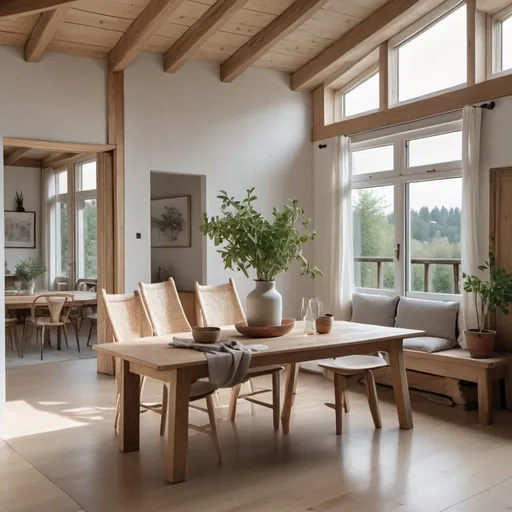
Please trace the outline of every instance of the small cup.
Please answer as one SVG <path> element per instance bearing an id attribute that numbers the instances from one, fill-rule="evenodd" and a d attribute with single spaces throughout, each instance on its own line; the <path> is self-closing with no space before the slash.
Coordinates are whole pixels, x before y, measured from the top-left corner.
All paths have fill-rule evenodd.
<path id="1" fill-rule="evenodd" d="M 333 315 L 329 314 L 327 314 L 316 318 L 315 323 L 318 334 L 328 334 L 331 332 L 333 324 Z"/>

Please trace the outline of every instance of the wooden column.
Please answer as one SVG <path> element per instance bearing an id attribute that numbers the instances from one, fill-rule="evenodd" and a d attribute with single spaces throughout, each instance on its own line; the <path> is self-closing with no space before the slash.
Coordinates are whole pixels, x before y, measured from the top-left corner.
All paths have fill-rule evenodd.
<path id="1" fill-rule="evenodd" d="M 388 110 L 389 106 L 389 54 L 388 43 L 387 42 L 380 44 L 379 51 L 379 88 L 380 110 Z"/>
<path id="2" fill-rule="evenodd" d="M 321 130 L 324 126 L 332 123 L 335 121 L 337 105 L 335 99 L 335 90 L 331 88 L 327 88 L 322 85 L 312 92 L 312 102 L 313 124 L 312 133 L 313 131 L 313 138 L 316 131 Z"/>
<path id="3" fill-rule="evenodd" d="M 113 341 L 112 334 L 107 321 L 100 295 L 102 287 L 109 293 L 125 293 L 125 250 L 124 149 L 124 72 L 109 72 L 107 88 L 108 96 L 108 143 L 116 146 L 112 152 L 98 154 L 98 231 L 101 235 L 98 240 L 98 343 L 108 343 Z M 99 373 L 114 374 L 114 363 L 112 358 L 98 353 L 98 360 L 97 369 Z"/>
<path id="4" fill-rule="evenodd" d="M 486 77 L 486 14 L 477 9 L 476 0 L 466 0 L 467 8 L 467 86 L 475 85 L 476 83 L 485 81 Z"/>

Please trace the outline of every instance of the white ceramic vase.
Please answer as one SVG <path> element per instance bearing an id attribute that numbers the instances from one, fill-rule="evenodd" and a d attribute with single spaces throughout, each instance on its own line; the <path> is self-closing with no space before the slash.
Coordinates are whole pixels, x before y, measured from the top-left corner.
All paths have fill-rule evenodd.
<path id="1" fill-rule="evenodd" d="M 247 313 L 247 321 L 249 326 L 259 326 L 282 325 L 282 297 L 276 289 L 274 281 L 261 281 L 255 280 L 255 289 L 248 294 L 246 303 Z"/>
<path id="2" fill-rule="evenodd" d="M 27 292 L 28 295 L 33 295 L 35 291 L 35 280 L 32 280 L 25 282 L 25 285 Z"/>

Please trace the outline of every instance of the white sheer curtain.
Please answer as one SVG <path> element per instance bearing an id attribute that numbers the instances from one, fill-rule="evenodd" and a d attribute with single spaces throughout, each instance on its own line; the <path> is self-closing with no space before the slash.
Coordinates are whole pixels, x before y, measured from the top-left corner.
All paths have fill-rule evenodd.
<path id="1" fill-rule="evenodd" d="M 52 290 L 56 275 L 56 261 L 54 251 L 56 250 L 52 246 L 52 229 L 56 229 L 56 217 L 55 213 L 56 203 L 55 176 L 55 171 L 49 167 L 42 170 L 42 179 L 41 216 L 41 228 L 42 237 L 41 246 L 42 262 L 46 265 L 47 271 L 43 278 L 43 288 Z"/>
<path id="2" fill-rule="evenodd" d="M 330 243 L 330 252 L 331 274 L 329 295 L 332 311 L 336 319 L 350 320 L 351 308 L 351 299 L 353 288 L 353 250 L 352 227 L 351 179 L 350 160 L 350 140 L 346 137 L 341 137 L 334 156 L 331 174 L 331 217 L 332 221 Z"/>
<path id="3" fill-rule="evenodd" d="M 467 105 L 463 110 L 462 153 L 462 209 L 461 242 L 461 263 L 462 271 L 468 274 L 480 275 L 483 273 L 477 269 L 487 259 L 488 247 L 487 234 L 480 228 L 479 217 L 481 217 L 480 207 L 482 203 L 480 199 L 480 148 L 482 109 Z M 461 346 L 465 348 L 465 341 L 463 335 L 463 329 L 476 327 L 476 315 L 473 305 L 473 297 L 462 290 L 462 298 L 459 319 L 459 328 L 460 332 L 459 341 Z"/>

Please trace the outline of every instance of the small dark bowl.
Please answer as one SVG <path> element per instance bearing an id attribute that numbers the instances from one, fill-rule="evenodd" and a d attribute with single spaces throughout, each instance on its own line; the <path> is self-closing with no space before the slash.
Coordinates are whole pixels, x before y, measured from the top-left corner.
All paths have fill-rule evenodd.
<path id="1" fill-rule="evenodd" d="M 192 335 L 194 340 L 199 343 L 214 343 L 218 341 L 220 337 L 221 333 L 221 329 L 217 327 L 192 327 Z"/>

